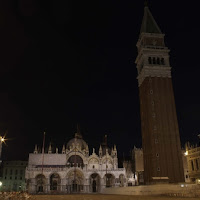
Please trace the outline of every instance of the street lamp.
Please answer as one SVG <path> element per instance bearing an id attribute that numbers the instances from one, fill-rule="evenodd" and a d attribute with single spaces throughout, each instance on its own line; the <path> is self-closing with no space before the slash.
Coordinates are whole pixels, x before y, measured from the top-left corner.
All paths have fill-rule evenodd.
<path id="1" fill-rule="evenodd" d="M 0 135 L 0 140 L 1 144 L 3 142 L 5 142 L 5 138 L 1 136 Z"/>
<path id="2" fill-rule="evenodd" d="M 2 161 L 1 161 L 2 147 L 2 143 L 5 143 L 5 137 L 0 136 L 0 165 Z"/>

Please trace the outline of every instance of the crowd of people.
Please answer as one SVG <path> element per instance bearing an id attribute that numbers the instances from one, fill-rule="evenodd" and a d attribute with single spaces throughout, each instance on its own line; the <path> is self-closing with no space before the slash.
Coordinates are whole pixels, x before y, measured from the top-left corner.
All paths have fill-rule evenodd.
<path id="1" fill-rule="evenodd" d="M 25 192 L 0 192 L 0 200 L 31 200 L 33 199 L 32 196 Z"/>

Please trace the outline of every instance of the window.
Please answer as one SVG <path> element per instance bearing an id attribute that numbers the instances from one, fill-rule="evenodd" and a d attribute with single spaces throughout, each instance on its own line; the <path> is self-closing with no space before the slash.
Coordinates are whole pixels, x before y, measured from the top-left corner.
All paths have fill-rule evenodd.
<path id="1" fill-rule="evenodd" d="M 94 164 L 93 166 L 93 170 L 95 168 Z"/>
<path id="2" fill-rule="evenodd" d="M 156 64 L 156 59 L 157 58 L 153 57 L 153 64 Z"/>
<path id="3" fill-rule="evenodd" d="M 12 168 L 10 171 L 10 175 L 12 175 Z"/>
<path id="4" fill-rule="evenodd" d="M 198 171 L 199 169 L 198 160 L 196 158 L 195 162 L 196 160 L 196 165 Z"/>
<path id="5" fill-rule="evenodd" d="M 17 175 L 18 174 L 18 170 L 15 170 L 15 175 Z"/>
<path id="6" fill-rule="evenodd" d="M 17 180 L 17 177 L 15 177 L 15 180 Z"/>
<path id="7" fill-rule="evenodd" d="M 148 59 L 149 64 L 152 64 L 152 58 L 150 56 Z"/>
<path id="8" fill-rule="evenodd" d="M 7 179 L 6 175 L 5 178 L 6 179 Z"/>
<path id="9" fill-rule="evenodd" d="M 160 154 L 156 153 L 156 157 L 159 157 L 159 155 Z"/>
<path id="10" fill-rule="evenodd" d="M 150 94 L 153 94 L 153 90 L 150 90 Z"/>
<path id="11" fill-rule="evenodd" d="M 157 64 L 160 65 L 160 58 L 157 58 Z"/>
<path id="12" fill-rule="evenodd" d="M 7 169 L 5 169 L 5 175 L 7 175 Z"/>
<path id="13" fill-rule="evenodd" d="M 10 177 L 10 180 L 12 180 L 12 177 Z"/>
<path id="14" fill-rule="evenodd" d="M 192 160 L 191 163 L 192 171 L 194 171 L 194 165 Z"/>
<path id="15" fill-rule="evenodd" d="M 164 58 L 161 58 L 161 64 L 164 65 L 165 65 L 165 63 Z"/>
<path id="16" fill-rule="evenodd" d="M 152 101 L 152 106 L 154 106 L 154 101 Z"/>
<path id="17" fill-rule="evenodd" d="M 23 174 L 23 170 L 20 170 L 20 174 L 22 175 Z"/>
<path id="18" fill-rule="evenodd" d="M 160 167 L 159 168 L 158 166 L 157 171 L 160 171 Z"/>

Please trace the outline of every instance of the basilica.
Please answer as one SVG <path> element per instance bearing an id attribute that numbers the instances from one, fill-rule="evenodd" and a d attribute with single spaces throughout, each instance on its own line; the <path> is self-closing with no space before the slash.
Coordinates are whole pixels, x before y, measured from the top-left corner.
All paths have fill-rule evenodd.
<path id="1" fill-rule="evenodd" d="M 41 151 L 39 149 L 36 145 L 33 153 L 29 154 L 28 166 L 25 174 L 27 182 L 27 188 L 28 192 L 33 194 L 40 193 L 48 193 L 52 194 L 61 193 L 91 193 L 96 192 L 100 193 L 104 187 L 115 187 L 126 186 L 126 175 L 125 168 L 118 168 L 118 163 L 117 150 L 116 145 L 112 148 L 107 147 L 107 135 L 104 141 L 99 148 L 98 155 L 93 147 L 93 153 L 90 154 L 88 144 L 84 141 L 80 131 L 76 132 L 74 138 L 69 141 L 66 145 L 67 146 L 63 145 L 62 152 L 59 152 L 57 148 L 53 152 L 51 143 L 47 152 Z"/>

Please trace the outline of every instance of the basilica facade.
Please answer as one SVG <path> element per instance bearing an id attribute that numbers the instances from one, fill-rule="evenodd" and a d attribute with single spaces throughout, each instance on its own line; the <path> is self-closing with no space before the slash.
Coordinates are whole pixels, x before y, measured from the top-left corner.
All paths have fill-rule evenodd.
<path id="1" fill-rule="evenodd" d="M 79 131 L 78 133 L 76 133 L 74 138 L 69 141 L 66 145 L 63 145 L 62 152 L 58 152 L 57 148 L 53 152 L 51 144 L 50 144 L 47 152 L 40 152 L 36 144 L 34 152 L 29 154 L 28 166 L 25 173 L 27 185 L 27 191 L 32 194 L 41 193 L 91 193 L 96 192 L 100 193 L 105 187 L 120 187 L 126 186 L 126 172 L 124 168 L 118 168 L 118 163 L 117 150 L 116 146 L 110 149 L 107 145 L 107 139 L 100 145 L 99 150 L 97 155 L 94 148 L 92 153 L 90 155 L 88 144 L 83 140 L 82 136 Z"/>

